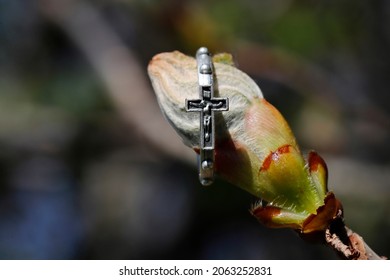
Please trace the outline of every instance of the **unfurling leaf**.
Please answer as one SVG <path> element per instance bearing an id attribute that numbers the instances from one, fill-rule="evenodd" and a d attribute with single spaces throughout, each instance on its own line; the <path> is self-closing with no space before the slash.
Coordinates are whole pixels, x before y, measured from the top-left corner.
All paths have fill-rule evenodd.
<path id="1" fill-rule="evenodd" d="M 311 152 L 307 163 L 303 158 L 290 128 L 280 112 L 264 99 L 261 91 L 254 81 L 247 75 L 235 67 L 230 54 L 220 54 L 214 57 L 215 81 L 215 96 L 228 97 L 230 105 L 229 111 L 215 113 L 216 119 L 215 168 L 218 176 L 242 188 L 266 202 L 253 208 L 251 213 L 269 227 L 290 227 L 298 230 L 302 233 L 310 233 L 324 230 L 332 219 L 341 213 L 341 205 L 332 193 L 327 191 L 327 169 L 324 161 L 316 152 Z M 185 144 L 197 152 L 199 151 L 199 115 L 185 112 L 185 99 L 195 99 L 199 96 L 196 60 L 179 52 L 175 52 L 158 54 L 150 62 L 148 70 L 151 81 L 162 111 L 168 120 L 182 138 Z"/>

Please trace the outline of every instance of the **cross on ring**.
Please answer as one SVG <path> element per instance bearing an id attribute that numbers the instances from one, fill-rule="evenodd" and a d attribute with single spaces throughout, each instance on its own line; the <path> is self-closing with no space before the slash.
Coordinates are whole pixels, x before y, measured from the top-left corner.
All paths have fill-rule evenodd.
<path id="1" fill-rule="evenodd" d="M 200 99 L 186 100 L 186 110 L 189 112 L 200 112 L 200 151 L 199 174 L 200 182 L 204 185 L 210 185 L 214 179 L 214 158 L 215 130 L 214 111 L 225 111 L 229 109 L 229 98 L 214 98 L 213 94 L 214 94 L 213 69 L 212 60 L 207 48 L 203 47 L 198 50 L 196 56 L 198 73 L 199 93 Z"/>

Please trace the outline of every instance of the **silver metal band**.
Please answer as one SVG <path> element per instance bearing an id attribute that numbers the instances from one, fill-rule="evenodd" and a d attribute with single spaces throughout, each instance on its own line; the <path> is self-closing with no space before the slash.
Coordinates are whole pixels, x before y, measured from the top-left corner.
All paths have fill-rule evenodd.
<path id="1" fill-rule="evenodd" d="M 206 186 L 211 184 L 214 180 L 214 159 L 215 137 L 215 126 L 214 111 L 225 111 L 229 109 L 229 102 L 228 98 L 214 98 L 214 87 L 213 66 L 210 54 L 207 48 L 203 47 L 198 49 L 196 54 L 198 77 L 199 93 L 200 99 L 186 100 L 186 110 L 189 112 L 200 112 L 200 149 L 199 172 L 199 178 L 202 185 Z"/>

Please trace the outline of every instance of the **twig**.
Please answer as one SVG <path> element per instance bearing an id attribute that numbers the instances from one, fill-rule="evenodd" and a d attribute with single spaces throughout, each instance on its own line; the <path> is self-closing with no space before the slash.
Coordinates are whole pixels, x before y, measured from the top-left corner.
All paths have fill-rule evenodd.
<path id="1" fill-rule="evenodd" d="M 366 243 L 361 236 L 354 232 L 350 229 L 346 227 L 346 230 L 351 243 L 355 250 L 356 250 L 361 253 L 360 254 L 361 258 L 359 259 L 378 260 L 382 260 L 387 258 L 385 257 L 381 257 L 374 252 Z"/>
<path id="2" fill-rule="evenodd" d="M 387 258 L 381 257 L 372 250 L 365 242 L 361 236 L 357 234 L 347 227 L 345 226 L 344 221 L 342 215 L 342 211 L 340 211 L 337 216 L 332 222 L 329 227 L 325 231 L 325 242 L 333 249 L 337 252 L 340 257 L 344 259 L 357 260 L 382 260 Z"/>

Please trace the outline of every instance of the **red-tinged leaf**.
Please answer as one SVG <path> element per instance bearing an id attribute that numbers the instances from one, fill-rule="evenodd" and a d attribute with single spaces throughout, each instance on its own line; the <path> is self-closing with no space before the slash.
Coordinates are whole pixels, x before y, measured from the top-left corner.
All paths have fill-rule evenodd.
<path id="1" fill-rule="evenodd" d="M 267 227 L 276 228 L 288 228 L 299 229 L 302 227 L 302 223 L 304 219 L 304 216 L 296 214 L 297 213 L 287 211 L 281 208 L 273 206 L 267 206 L 263 207 L 261 206 L 257 206 L 251 210 L 252 215 L 253 215 L 262 223 Z"/>
<path id="2" fill-rule="evenodd" d="M 326 197 L 324 202 L 325 204 L 317 209 L 317 213 L 311 215 L 304 221 L 302 229 L 302 233 L 307 234 L 317 231 L 322 231 L 326 229 L 329 225 L 331 221 L 339 215 L 339 211 L 343 212 L 342 211 L 342 206 L 340 202 L 336 199 L 335 195 L 331 192 L 329 192 Z"/>

